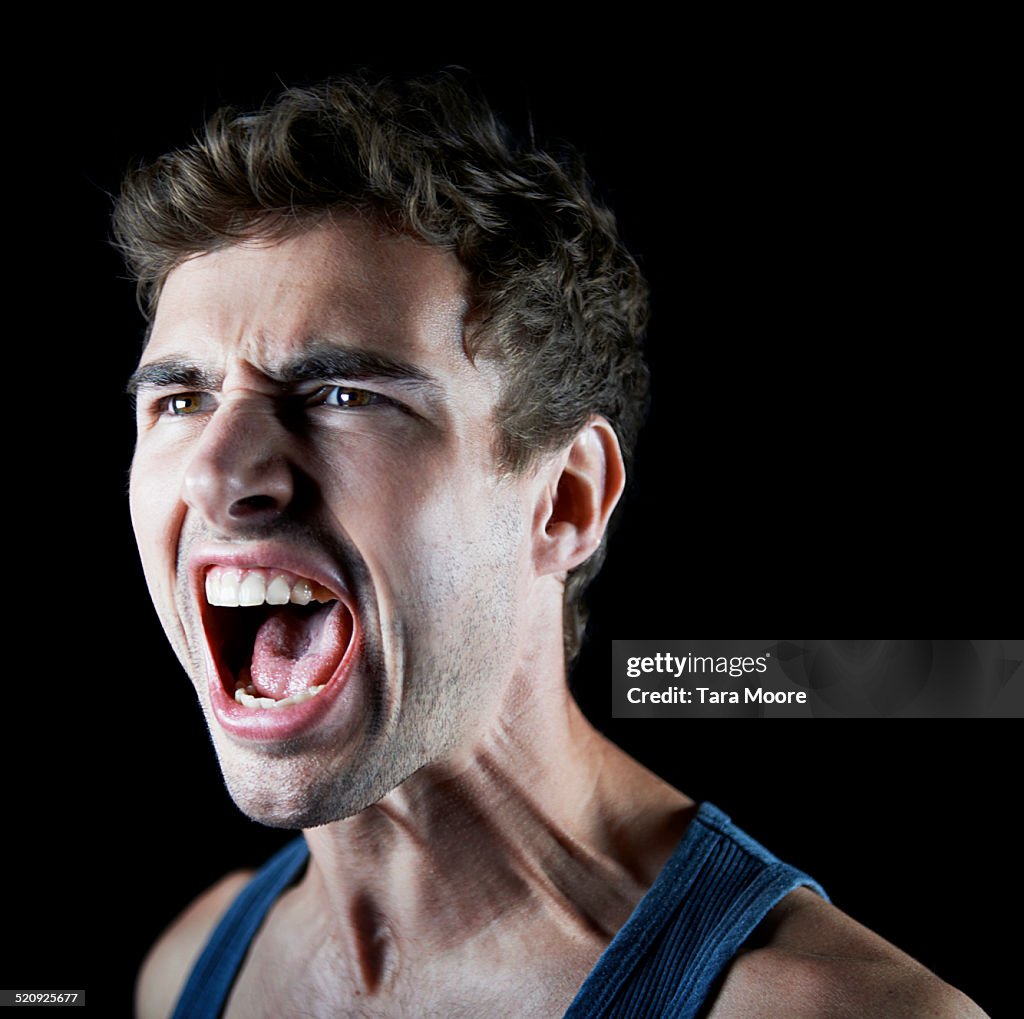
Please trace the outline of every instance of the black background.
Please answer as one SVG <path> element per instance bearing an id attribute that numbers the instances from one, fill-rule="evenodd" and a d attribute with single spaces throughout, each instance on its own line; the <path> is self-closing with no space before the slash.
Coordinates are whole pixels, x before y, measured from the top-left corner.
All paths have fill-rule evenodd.
<path id="1" fill-rule="evenodd" d="M 779 855 L 813 873 L 838 904 L 998 1013 L 1008 998 L 1011 947 L 994 928 L 1017 894 L 1011 821 L 1020 766 L 1007 721 L 788 723 L 610 720 L 610 639 L 669 637 L 751 621 L 996 622 L 1006 618 L 1014 428 L 1000 294 L 1008 273 L 999 257 L 1007 143 L 998 110 L 1000 64 L 979 59 L 974 40 L 935 37 L 919 25 L 857 35 L 824 30 L 811 41 L 786 26 L 724 25 L 634 51 L 624 37 L 605 50 L 521 51 L 513 58 L 466 46 L 403 59 L 390 48 L 337 45 L 329 59 L 274 55 L 228 63 L 203 39 L 173 57 L 143 48 L 129 55 L 92 47 L 57 61 L 37 88 L 12 81 L 8 103 L 27 119 L 12 157 L 8 245 L 25 273 L 11 274 L 8 370 L 18 378 L 18 426 L 7 428 L 13 573 L 29 612 L 9 631 L 7 924 L 15 945 L 0 964 L 3 987 L 86 987 L 96 1011 L 127 1015 L 132 977 L 148 944 L 187 901 L 229 869 L 258 864 L 287 836 L 246 821 L 226 797 L 191 689 L 165 645 L 135 563 L 125 493 L 133 424 L 122 386 L 137 357 L 142 327 L 130 285 L 107 242 L 110 195 L 126 165 L 187 141 L 201 119 L 223 102 L 253 106 L 278 87 L 363 65 L 402 72 L 458 63 L 471 69 L 513 126 L 577 145 L 652 283 L 654 403 L 623 522 L 593 594 L 593 628 L 573 685 L 597 726 L 692 797 L 714 801 Z"/>

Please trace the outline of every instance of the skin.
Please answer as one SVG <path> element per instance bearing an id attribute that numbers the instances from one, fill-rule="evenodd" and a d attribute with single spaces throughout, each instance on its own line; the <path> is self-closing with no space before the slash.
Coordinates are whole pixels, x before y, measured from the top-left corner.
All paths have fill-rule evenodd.
<path id="1" fill-rule="evenodd" d="M 596 550 L 624 482 L 615 433 L 594 417 L 570 445 L 511 478 L 495 461 L 500 373 L 485 357 L 470 361 L 463 350 L 468 303 L 465 274 L 451 255 L 343 218 L 276 242 L 238 245 L 185 262 L 169 275 L 140 369 L 137 451 L 132 472 L 132 513 L 147 581 L 169 639 L 196 687 L 229 788 L 242 810 L 266 823 L 305 828 L 312 858 L 304 878 L 278 900 L 257 936 L 228 1002 L 228 1017 L 302 1015 L 560 1015 L 669 856 L 693 813 L 694 804 L 593 731 L 568 693 L 562 656 L 561 603 L 565 573 Z M 213 711 L 200 601 L 203 564 L 242 553 L 256 566 L 300 554 L 352 609 L 359 635 L 342 693 L 312 729 L 282 744 L 239 739 L 224 730 Z M 907 957 L 807 891 L 784 899 L 729 971 L 711 1016 L 894 1015 L 977 1016 L 979 1011 Z M 167 1016 L 206 936 L 246 878 L 234 873 L 197 900 L 154 947 L 139 978 L 139 1016 Z M 282 384 L 282 366 L 326 345 L 400 359 L 424 379 L 323 377 Z M 333 406 L 339 384 L 358 391 L 354 407 Z M 200 368 L 201 387 L 181 386 L 181 367 Z M 891 1007 L 866 1012 L 865 983 Z"/>

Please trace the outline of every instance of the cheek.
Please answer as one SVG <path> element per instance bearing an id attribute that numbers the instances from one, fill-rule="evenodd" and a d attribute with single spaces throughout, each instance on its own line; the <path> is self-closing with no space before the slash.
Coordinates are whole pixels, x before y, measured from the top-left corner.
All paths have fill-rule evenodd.
<path id="1" fill-rule="evenodd" d="M 369 543 L 379 576 L 383 577 L 391 595 L 433 619 L 444 618 L 446 626 L 457 628 L 457 619 L 477 618 L 484 604 L 506 618 L 509 609 L 500 607 L 516 595 L 524 564 L 529 562 L 527 536 L 519 506 L 506 495 L 501 497 L 478 479 L 452 479 L 446 486 L 429 492 L 415 487 L 393 505 L 389 515 L 379 520 L 376 538 Z"/>
<path id="2" fill-rule="evenodd" d="M 144 571 L 151 595 L 158 608 L 173 605 L 178 541 L 185 508 L 179 497 L 180 485 L 176 472 L 159 466 L 154 459 L 137 455 L 131 469 L 129 499 L 132 524 Z"/>
<path id="3" fill-rule="evenodd" d="M 446 451 L 432 449 L 424 443 L 404 445 L 391 438 L 375 437 L 375 441 L 356 441 L 356 437 L 347 435 L 343 447 L 302 466 L 306 473 L 316 481 L 324 502 L 337 524 L 357 541 L 366 541 L 365 555 L 387 559 L 414 543 L 436 544 L 461 526 L 458 519 L 474 481 L 463 477 L 444 455 Z"/>

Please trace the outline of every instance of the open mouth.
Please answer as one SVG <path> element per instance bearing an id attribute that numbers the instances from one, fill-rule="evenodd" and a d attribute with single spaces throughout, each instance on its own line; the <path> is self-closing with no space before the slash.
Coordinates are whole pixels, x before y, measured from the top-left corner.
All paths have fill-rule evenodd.
<path id="1" fill-rule="evenodd" d="M 226 694 L 243 706 L 256 710 L 279 709 L 309 700 L 323 691 L 339 668 L 351 642 L 355 623 L 350 609 L 330 590 L 309 579 L 277 569 L 212 566 L 206 571 L 203 619 L 209 646 Z"/>

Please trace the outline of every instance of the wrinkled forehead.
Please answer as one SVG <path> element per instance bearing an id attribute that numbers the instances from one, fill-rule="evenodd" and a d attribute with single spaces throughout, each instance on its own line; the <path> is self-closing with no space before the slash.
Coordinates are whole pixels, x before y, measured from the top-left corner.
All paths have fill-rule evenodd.
<path id="1" fill-rule="evenodd" d="M 468 275 L 453 254 L 353 216 L 331 219 L 283 236 L 253 239 L 190 258 L 171 271 L 162 287 L 143 360 L 157 359 L 186 346 L 193 355 L 217 357 L 217 350 L 236 344 L 255 363 L 270 365 L 291 358 L 304 342 L 338 342 L 405 358 L 447 361 L 449 368 L 469 367 L 466 346 L 470 300 Z"/>

